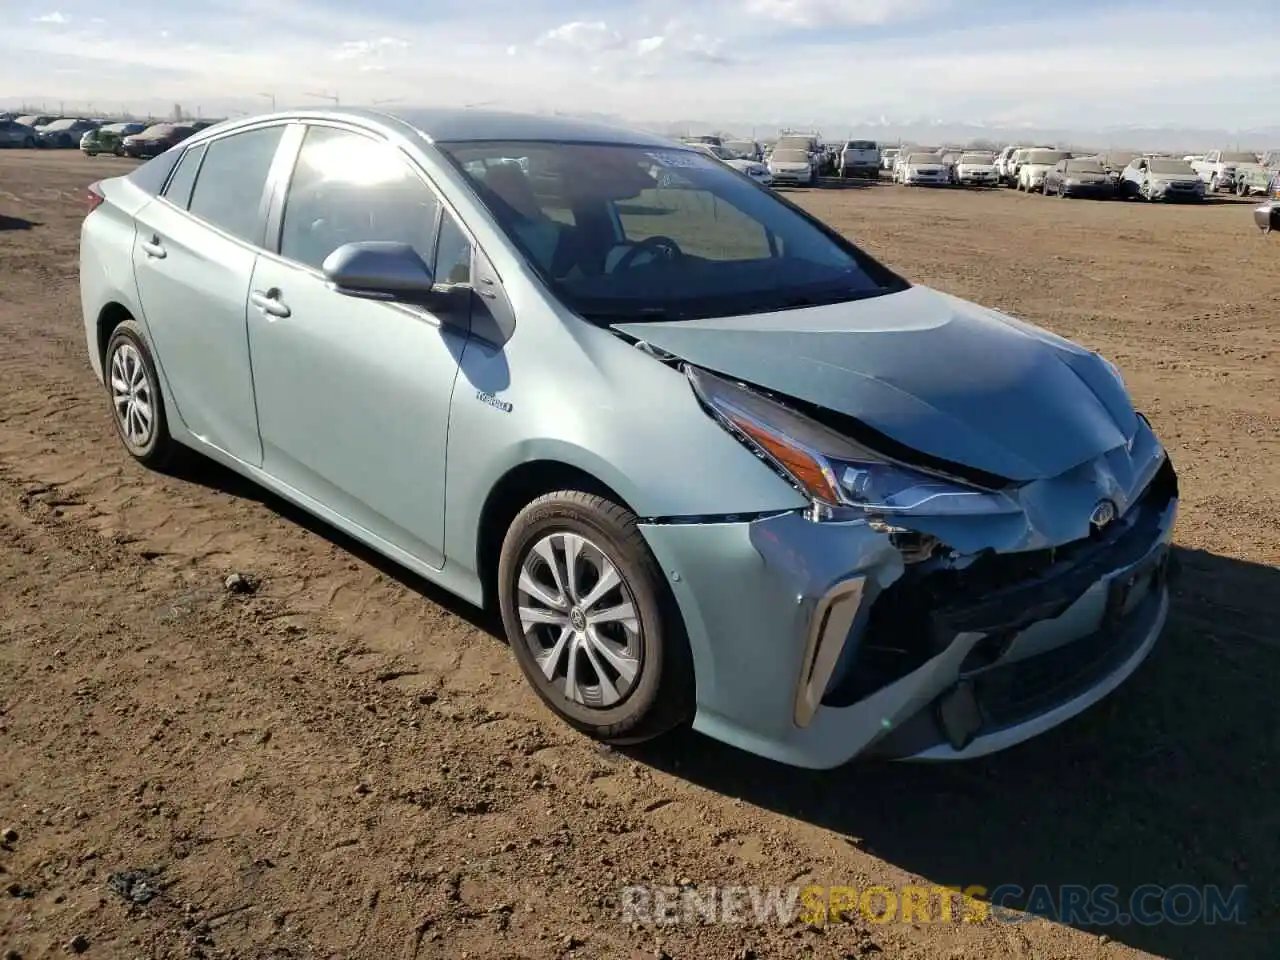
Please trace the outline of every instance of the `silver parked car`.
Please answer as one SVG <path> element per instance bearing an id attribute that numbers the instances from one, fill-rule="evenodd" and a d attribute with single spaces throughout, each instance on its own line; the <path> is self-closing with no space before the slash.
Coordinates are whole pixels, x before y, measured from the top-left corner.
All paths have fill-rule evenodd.
<path id="1" fill-rule="evenodd" d="M 95 183 L 81 236 L 81 293 L 88 350 L 128 452 L 152 467 L 189 447 L 239 472 L 467 600 L 499 609 L 516 660 L 540 697 L 570 725 L 611 742 L 641 741 L 684 723 L 736 746 L 791 764 L 829 768 L 860 754 L 933 759 L 971 758 L 1023 741 L 1077 714 L 1123 682 L 1149 654 L 1164 624 L 1178 481 L 1166 453 L 1111 364 L 1092 352 L 1009 316 L 909 282 L 800 209 L 707 156 L 650 135 L 557 118 L 443 110 L 387 115 L 335 108 L 230 121 L 200 132 L 125 176 Z"/>

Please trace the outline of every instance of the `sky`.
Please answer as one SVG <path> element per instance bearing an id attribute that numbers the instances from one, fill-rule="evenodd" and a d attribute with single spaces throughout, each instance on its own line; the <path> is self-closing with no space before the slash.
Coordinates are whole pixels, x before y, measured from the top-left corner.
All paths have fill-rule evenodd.
<path id="1" fill-rule="evenodd" d="M 727 124 L 912 122 L 926 120 L 991 125 L 1028 124 L 1090 129 L 1124 125 L 1209 127 L 1232 130 L 1275 124 L 1280 90 L 1280 59 L 1275 52 L 1280 3 L 1221 5 L 1166 0 L 686 0 L 197 0 L 189 5 L 158 1 L 0 0 L 0 103 L 36 96 L 71 113 L 178 103 L 206 114 L 325 102 L 484 105 L 507 109 L 604 113 L 643 122 L 707 119 Z"/>

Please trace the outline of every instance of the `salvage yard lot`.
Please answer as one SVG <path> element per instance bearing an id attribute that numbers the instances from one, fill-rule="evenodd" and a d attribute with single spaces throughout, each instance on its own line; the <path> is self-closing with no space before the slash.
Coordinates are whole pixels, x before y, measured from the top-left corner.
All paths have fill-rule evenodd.
<path id="1" fill-rule="evenodd" d="M 785 770 L 690 735 L 629 752 L 603 750 L 567 731 L 537 703 L 486 620 L 213 465 L 187 467 L 176 477 L 149 474 L 124 455 L 85 357 L 76 281 L 78 232 L 86 184 L 130 167 L 110 158 L 0 152 L 0 818 L 18 837 L 0 846 L 0 945 L 28 958 L 60 952 L 77 935 L 97 957 L 839 957 L 996 958 L 1271 957 L 1280 929 L 1280 729 L 1274 707 L 1280 657 L 1280 240 L 1259 236 L 1243 203 L 1172 207 L 871 185 L 787 193 L 911 279 L 1017 314 L 1099 350 L 1116 362 L 1182 471 L 1183 510 L 1176 536 L 1184 566 L 1168 630 L 1149 662 L 1107 702 L 1044 738 L 997 757 L 960 766 L 857 765 L 827 774 Z M 1023 925 L 936 923 L 651 928 L 618 922 L 617 890 L 631 883 L 702 885 L 1115 885 L 1123 897 L 1141 884 L 1249 885 L 1245 925 L 1076 928 L 1039 920 Z M 159 897 L 130 906 L 106 884 L 113 872 L 155 868 Z M 258 590 L 234 594 L 223 587 L 230 572 L 248 574 Z"/>

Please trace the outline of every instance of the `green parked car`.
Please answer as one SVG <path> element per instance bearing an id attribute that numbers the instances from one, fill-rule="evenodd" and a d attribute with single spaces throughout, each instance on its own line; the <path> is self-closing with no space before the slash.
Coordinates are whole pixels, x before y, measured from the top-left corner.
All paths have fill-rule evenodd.
<path id="1" fill-rule="evenodd" d="M 108 124 L 85 133 L 80 141 L 80 150 L 87 156 L 91 157 L 103 153 L 109 153 L 119 156 L 124 156 L 122 142 L 125 137 L 140 133 L 147 127 L 145 123 L 124 122 Z"/>

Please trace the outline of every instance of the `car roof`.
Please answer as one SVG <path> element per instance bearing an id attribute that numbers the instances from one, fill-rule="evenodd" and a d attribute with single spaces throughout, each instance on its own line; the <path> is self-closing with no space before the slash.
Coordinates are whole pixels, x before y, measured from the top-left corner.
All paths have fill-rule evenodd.
<path id="1" fill-rule="evenodd" d="M 336 107 L 293 109 L 223 121 L 199 131 L 201 140 L 266 120 L 343 120 L 375 125 L 408 137 L 419 135 L 438 143 L 527 141 L 622 144 L 676 150 L 692 148 L 671 138 L 616 125 L 557 115 L 543 115 L 468 108 L 405 108 L 392 111 L 340 106 Z"/>
<path id="2" fill-rule="evenodd" d="M 382 118 L 390 117 L 411 127 L 437 142 L 480 141 L 531 141 L 609 143 L 670 147 L 674 144 L 669 138 L 621 126 L 556 115 L 551 116 L 513 112 L 460 108 L 409 108 L 381 113 Z M 376 112 L 354 109 L 347 111 L 337 107 L 333 112 L 339 114 L 346 112 L 377 116 Z"/>

